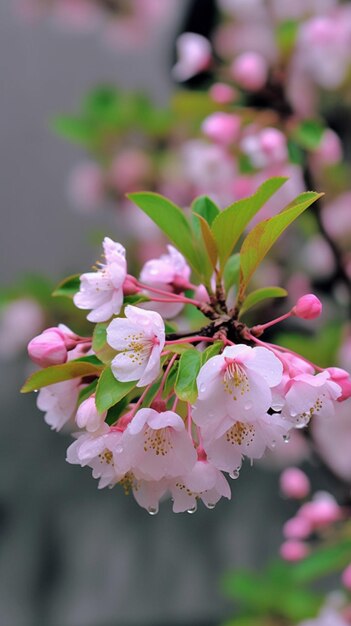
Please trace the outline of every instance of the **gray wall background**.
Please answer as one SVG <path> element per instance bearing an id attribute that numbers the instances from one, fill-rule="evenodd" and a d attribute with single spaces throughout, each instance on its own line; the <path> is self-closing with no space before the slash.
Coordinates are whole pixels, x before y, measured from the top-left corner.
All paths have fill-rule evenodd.
<path id="1" fill-rule="evenodd" d="M 215 623 L 229 609 L 219 590 L 218 580 L 225 570 L 242 564 L 250 566 L 261 562 L 277 549 L 283 507 L 277 496 L 277 478 L 261 469 L 247 470 L 233 486 L 233 501 L 219 504 L 215 511 L 200 510 L 196 515 L 173 515 L 166 503 L 157 518 L 152 518 L 120 492 L 98 491 L 88 472 L 67 465 L 64 460 L 68 437 L 50 432 L 36 408 L 34 396 L 19 396 L 18 388 L 24 375 L 25 362 L 13 361 L 3 365 L 1 378 L 0 497 L 0 626 L 120 626 Z M 91 264 L 92 250 L 86 243 L 93 228 L 116 229 L 115 218 L 107 213 L 85 219 L 70 210 L 64 191 L 67 175 L 79 156 L 79 151 L 53 136 L 46 122 L 57 112 L 72 111 L 82 96 L 96 82 L 113 82 L 127 89 L 142 88 L 162 101 L 166 100 L 170 90 L 168 79 L 168 50 L 187 1 L 180 0 L 177 18 L 161 36 L 142 54 L 113 53 L 105 49 L 94 35 L 81 37 L 59 32 L 45 23 L 31 28 L 12 18 L 10 0 L 2 0 L 0 7 L 0 203 L 2 215 L 1 242 L 1 282 L 7 284 L 25 270 L 45 271 L 49 277 L 59 278 L 69 272 L 82 270 Z"/>

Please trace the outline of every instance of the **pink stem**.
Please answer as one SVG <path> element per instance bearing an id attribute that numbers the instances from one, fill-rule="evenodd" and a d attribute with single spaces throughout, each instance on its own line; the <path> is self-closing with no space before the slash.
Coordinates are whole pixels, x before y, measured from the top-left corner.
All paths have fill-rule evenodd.
<path id="1" fill-rule="evenodd" d="M 170 360 L 167 366 L 161 381 L 159 389 L 156 398 L 157 398 L 161 399 L 163 390 L 166 380 L 171 368 L 173 365 L 178 355 L 174 354 Z"/>
<path id="2" fill-rule="evenodd" d="M 203 448 L 203 441 L 200 428 L 197 425 L 196 430 L 197 428 L 198 444 L 200 446 L 198 447 Z"/>
<path id="3" fill-rule="evenodd" d="M 293 314 L 290 310 L 289 312 L 271 321 L 264 324 L 255 326 L 250 330 L 254 331 L 257 331 L 262 332 L 268 328 L 288 318 Z"/>
<path id="4" fill-rule="evenodd" d="M 187 403 L 187 428 L 189 437 L 192 439 L 192 420 L 191 407 L 190 403 Z"/>
<path id="5" fill-rule="evenodd" d="M 171 410 L 174 412 L 176 411 L 176 408 L 179 401 L 179 398 L 176 396 Z"/>
<path id="6" fill-rule="evenodd" d="M 214 339 L 210 337 L 198 336 L 194 335 L 196 336 L 189 337 L 185 337 L 180 339 L 166 341 L 166 345 L 173 345 L 180 344 L 197 342 L 201 341 L 210 342 L 210 343 L 214 342 Z"/>
<path id="7" fill-rule="evenodd" d="M 179 302 L 192 304 L 196 306 L 200 306 L 201 304 L 200 302 L 177 294 L 160 289 L 148 285 L 144 285 L 138 281 L 137 286 L 141 289 L 161 295 L 166 297 L 162 300 L 154 298 L 151 299 L 157 302 Z"/>
<path id="8" fill-rule="evenodd" d="M 151 387 L 152 387 L 153 383 L 150 383 L 145 389 L 137 402 L 134 406 L 131 412 L 131 416 L 135 417 L 134 416 L 139 407 L 142 403 L 144 399 Z"/>

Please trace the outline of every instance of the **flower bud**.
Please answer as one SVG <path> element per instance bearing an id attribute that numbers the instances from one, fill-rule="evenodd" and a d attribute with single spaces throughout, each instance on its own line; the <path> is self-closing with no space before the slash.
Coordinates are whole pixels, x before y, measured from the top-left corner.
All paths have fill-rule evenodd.
<path id="1" fill-rule="evenodd" d="M 311 532 L 311 526 L 308 520 L 301 517 L 297 516 L 290 519 L 284 524 L 283 531 L 284 536 L 288 539 L 293 539 L 297 540 L 306 539 Z"/>
<path id="2" fill-rule="evenodd" d="M 123 294 L 126 295 L 134 295 L 140 292 L 140 288 L 138 286 L 137 280 L 131 275 L 127 274 L 123 284 Z"/>
<path id="3" fill-rule="evenodd" d="M 239 116 L 222 112 L 215 112 L 204 120 L 202 127 L 203 133 L 210 139 L 216 142 L 224 144 L 229 144 L 236 141 L 240 130 L 240 120 Z"/>
<path id="4" fill-rule="evenodd" d="M 302 319 L 314 319 L 320 316 L 322 311 L 322 304 L 320 300 L 313 294 L 307 294 L 299 298 L 295 306 L 292 310 L 292 314 Z"/>
<path id="5" fill-rule="evenodd" d="M 245 52 L 236 57 L 231 66 L 231 73 L 235 81 L 243 88 L 249 91 L 257 91 L 265 85 L 268 73 L 268 69 L 267 64 L 263 56 L 255 52 Z"/>
<path id="6" fill-rule="evenodd" d="M 293 562 L 300 561 L 308 555 L 309 551 L 308 546 L 304 543 L 299 541 L 293 540 L 288 540 L 282 544 L 280 550 L 280 554 L 283 559 L 287 561 Z"/>
<path id="7" fill-rule="evenodd" d="M 80 404 L 76 416 L 76 422 L 79 428 L 86 428 L 87 432 L 92 432 L 96 431 L 100 427 L 106 416 L 106 411 L 101 414 L 98 412 L 95 401 L 95 393 L 88 398 Z"/>
<path id="8" fill-rule="evenodd" d="M 318 528 L 330 525 L 342 518 L 342 511 L 338 504 L 333 497 L 325 493 L 320 493 L 316 498 L 302 506 L 299 512 L 300 516 L 309 521 L 314 528 Z"/>
<path id="9" fill-rule="evenodd" d="M 236 100 L 237 94 L 236 90 L 232 87 L 224 83 L 215 83 L 210 89 L 209 93 L 212 100 L 219 104 L 227 104 Z"/>
<path id="10" fill-rule="evenodd" d="M 340 162 L 342 158 L 342 146 L 341 141 L 338 135 L 331 129 L 326 129 L 324 132 L 320 143 L 314 154 L 317 158 L 320 163 L 327 165 L 332 165 Z"/>
<path id="11" fill-rule="evenodd" d="M 52 365 L 56 365 L 65 363 L 67 359 L 67 348 L 65 342 L 65 335 L 57 328 L 52 327 L 46 330 L 42 333 L 31 340 L 28 345 L 28 352 L 29 356 L 33 362 L 44 368 Z"/>
<path id="12" fill-rule="evenodd" d="M 185 81 L 197 74 L 207 69 L 211 61 L 211 45 L 205 37 L 196 33 L 187 32 L 180 35 L 177 40 L 178 61 L 172 71 L 174 78 L 179 81 Z"/>
<path id="13" fill-rule="evenodd" d="M 345 370 L 340 368 L 334 367 L 330 367 L 332 368 L 327 368 L 328 373 L 329 372 L 331 380 L 336 383 L 341 387 L 342 393 L 337 399 L 339 403 L 351 397 L 351 379 L 349 373 Z"/>
<path id="14" fill-rule="evenodd" d="M 290 467 L 283 471 L 280 477 L 280 488 L 284 496 L 289 498 L 300 499 L 305 498 L 308 494 L 310 490 L 310 484 L 309 480 L 307 476 L 303 471 L 298 468 L 294 467 Z"/>
<path id="15" fill-rule="evenodd" d="M 351 590 L 351 562 L 343 572 L 341 578 L 343 584 L 346 589 Z"/>

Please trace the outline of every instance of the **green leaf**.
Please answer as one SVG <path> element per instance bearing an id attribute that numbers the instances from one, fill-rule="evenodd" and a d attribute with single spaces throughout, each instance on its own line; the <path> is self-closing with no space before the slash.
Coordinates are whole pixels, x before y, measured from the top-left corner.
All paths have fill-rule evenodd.
<path id="1" fill-rule="evenodd" d="M 233 254 L 235 255 L 230 256 L 225 266 L 223 275 L 225 291 L 228 292 L 231 287 L 238 284 L 239 280 L 240 272 L 240 253 Z"/>
<path id="2" fill-rule="evenodd" d="M 105 420 L 108 425 L 111 426 L 117 421 L 127 406 L 128 406 L 129 400 L 125 397 L 116 404 L 108 409 L 107 414 Z"/>
<path id="3" fill-rule="evenodd" d="M 325 127 L 318 121 L 314 119 L 307 120 L 303 120 L 299 125 L 297 129 L 294 134 L 295 140 L 304 148 L 308 150 L 314 150 L 318 148 L 322 139 L 323 135 L 325 131 Z"/>
<path id="4" fill-rule="evenodd" d="M 137 381 L 125 382 L 117 381 L 112 372 L 110 367 L 106 367 L 102 373 L 99 380 L 96 391 L 96 404 L 97 408 L 100 413 L 104 412 L 124 398 L 136 385 Z"/>
<path id="5" fill-rule="evenodd" d="M 212 200 L 212 199 L 207 196 L 200 196 L 193 202 L 192 207 L 192 212 L 197 215 L 203 217 L 210 227 L 211 226 L 215 218 L 219 215 L 220 211 L 218 207 Z"/>
<path id="6" fill-rule="evenodd" d="M 271 286 L 273 287 L 266 287 L 258 289 L 250 293 L 245 299 L 241 307 L 239 317 L 246 313 L 250 309 L 263 301 L 267 299 L 273 298 L 277 298 L 286 297 L 289 293 L 283 288 L 277 287 Z"/>
<path id="7" fill-rule="evenodd" d="M 33 391 L 49 385 L 80 377 L 91 376 L 97 376 L 102 372 L 103 366 L 82 360 L 74 360 L 61 365 L 51 366 L 33 373 L 27 380 L 23 386 L 20 392 L 25 393 Z"/>
<path id="8" fill-rule="evenodd" d="M 202 268 L 198 253 L 194 248 L 194 243 L 193 236 L 190 225 L 181 209 L 166 198 L 158 194 L 149 192 L 143 193 L 135 193 L 127 194 L 127 197 L 132 201 L 153 220 L 160 229 L 179 250 L 185 257 L 196 272 L 202 274 Z"/>
<path id="9" fill-rule="evenodd" d="M 323 546 L 317 549 L 300 562 L 292 565 L 291 575 L 293 580 L 301 584 L 305 584 L 319 579 L 323 577 L 339 571 L 345 568 L 350 561 L 351 547 L 351 537 L 342 538 L 338 543 L 331 545 Z"/>
<path id="10" fill-rule="evenodd" d="M 273 245 L 291 223 L 305 211 L 309 206 L 323 195 L 315 192 L 306 192 L 300 195 L 279 214 L 256 225 L 249 233 L 245 239 L 240 250 L 241 275 L 240 279 L 239 298 L 243 298 L 246 288 L 252 276 Z"/>
<path id="11" fill-rule="evenodd" d="M 80 275 L 76 274 L 68 277 L 59 283 L 51 295 L 55 296 L 59 296 L 66 297 L 72 299 L 76 293 L 80 290 Z"/>
<path id="12" fill-rule="evenodd" d="M 218 257 L 218 253 L 216 241 L 215 241 L 209 225 L 205 219 L 201 216 L 194 213 L 194 217 L 198 220 L 200 227 L 202 237 L 203 241 L 211 267 L 210 272 L 206 271 L 206 276 L 210 279 L 212 274 L 212 270 L 216 268 Z"/>
<path id="13" fill-rule="evenodd" d="M 98 379 L 95 379 L 94 381 L 80 390 L 78 398 L 78 403 L 79 405 L 84 401 L 90 397 L 95 391 L 97 385 Z"/>
<path id="14" fill-rule="evenodd" d="M 298 34 L 300 25 L 298 21 L 292 20 L 287 20 L 280 23 L 276 28 L 276 39 L 279 49 L 284 56 L 289 55 L 292 51 L 296 43 L 296 39 Z"/>
<path id="15" fill-rule="evenodd" d="M 263 206 L 281 187 L 287 180 L 287 178 L 279 177 L 265 181 L 252 196 L 238 201 L 223 210 L 215 219 L 212 224 L 212 230 L 218 249 L 221 269 L 223 270 L 226 262 L 239 239 L 248 224 L 255 215 Z"/>
<path id="16" fill-rule="evenodd" d="M 59 135 L 75 143 L 85 146 L 89 145 L 94 135 L 94 128 L 88 120 L 74 117 L 72 116 L 57 116 L 51 123 L 52 129 Z"/>
<path id="17" fill-rule="evenodd" d="M 178 372 L 175 385 L 175 392 L 179 399 L 191 403 L 195 402 L 198 394 L 196 380 L 198 374 L 201 366 L 201 353 L 197 350 L 192 350 L 183 353 L 179 361 Z"/>
<path id="18" fill-rule="evenodd" d="M 116 354 L 116 352 L 108 345 L 107 340 L 107 334 L 106 330 L 110 322 L 105 323 L 100 323 L 96 324 L 93 334 L 92 347 L 93 350 L 99 359 L 105 364 L 109 364 Z"/>
<path id="19" fill-rule="evenodd" d="M 201 366 L 203 366 L 208 360 L 214 356 L 217 356 L 221 351 L 223 347 L 223 342 L 219 341 L 216 341 L 215 343 L 204 350 L 201 354 Z"/>

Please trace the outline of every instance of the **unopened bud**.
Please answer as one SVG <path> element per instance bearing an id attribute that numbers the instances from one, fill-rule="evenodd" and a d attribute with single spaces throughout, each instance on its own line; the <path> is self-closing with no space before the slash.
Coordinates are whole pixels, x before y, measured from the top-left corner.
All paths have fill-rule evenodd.
<path id="1" fill-rule="evenodd" d="M 299 318 L 304 319 L 314 319 L 320 316 L 322 311 L 322 304 L 320 300 L 313 294 L 307 294 L 299 298 L 295 306 L 292 310 L 292 314 Z"/>
<path id="2" fill-rule="evenodd" d="M 28 345 L 28 352 L 29 356 L 33 362 L 44 368 L 52 365 L 56 365 L 65 363 L 67 359 L 67 349 L 64 334 L 57 328 L 53 327 L 46 330 L 42 333 L 31 340 Z"/>
<path id="3" fill-rule="evenodd" d="M 287 561 L 293 562 L 300 561 L 308 555 L 309 551 L 309 547 L 304 543 L 300 541 L 292 540 L 288 540 L 282 544 L 280 550 L 280 554 L 283 559 Z"/>
<path id="4" fill-rule="evenodd" d="M 239 116 L 223 112 L 215 112 L 204 120 L 202 127 L 202 131 L 207 137 L 216 142 L 224 144 L 229 144 L 234 142 L 238 137 L 241 122 Z"/>
<path id="5" fill-rule="evenodd" d="M 343 572 L 341 578 L 343 584 L 346 589 L 351 590 L 351 564 L 349 564 L 345 570 Z"/>
<path id="6" fill-rule="evenodd" d="M 232 87 L 224 83 L 216 83 L 209 89 L 209 95 L 213 101 L 219 104 L 227 104 L 232 102 L 236 100 L 237 95 L 237 91 Z"/>
<path id="7" fill-rule="evenodd" d="M 341 402 L 351 397 L 351 379 L 349 374 L 345 369 L 334 367 L 330 367 L 332 368 L 327 368 L 328 373 L 329 372 L 331 380 L 339 385 L 342 391 L 341 395 L 336 399 Z"/>
<path id="8" fill-rule="evenodd" d="M 267 80 L 268 70 L 267 64 L 263 56 L 255 52 L 245 52 L 236 57 L 231 66 L 231 73 L 234 79 L 240 86 L 249 91 L 257 91 L 263 88 Z"/>
<path id="9" fill-rule="evenodd" d="M 342 518 L 342 511 L 337 502 L 328 494 L 323 494 L 302 506 L 299 511 L 299 515 L 309 521 L 314 528 L 324 527 L 334 523 Z"/>
<path id="10" fill-rule="evenodd" d="M 94 432 L 100 427 L 106 416 L 106 411 L 102 413 L 98 412 L 95 401 L 95 393 L 88 398 L 80 404 L 76 416 L 76 422 L 79 428 L 85 428 L 89 432 Z"/>
<path id="11" fill-rule="evenodd" d="M 309 480 L 307 476 L 303 471 L 298 468 L 294 467 L 290 467 L 283 471 L 280 477 L 280 488 L 284 496 L 289 498 L 300 499 L 305 498 L 309 494 L 310 488 L 310 484 Z"/>

